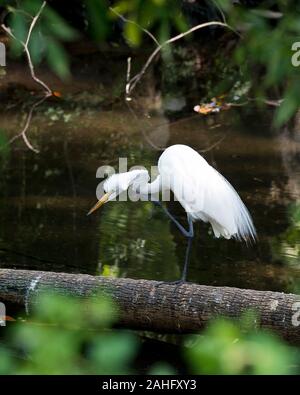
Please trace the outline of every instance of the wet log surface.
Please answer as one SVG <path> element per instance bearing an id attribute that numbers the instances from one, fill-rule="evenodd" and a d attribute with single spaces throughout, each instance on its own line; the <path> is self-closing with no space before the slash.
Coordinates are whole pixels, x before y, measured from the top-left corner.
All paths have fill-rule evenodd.
<path id="1" fill-rule="evenodd" d="M 190 283 L 176 284 L 147 280 L 138 280 L 127 278 L 110 278 L 80 274 L 73 274 L 37 271 L 0 269 L 0 301 L 15 303 L 26 307 L 29 312 L 38 294 L 45 290 L 65 295 L 69 294 L 77 297 L 84 298 L 98 295 L 100 291 L 108 295 L 118 304 L 121 315 L 118 323 L 124 327 L 128 328 L 175 333 L 188 333 L 200 331 L 212 318 L 220 316 L 235 318 L 240 317 L 242 313 L 250 309 L 255 310 L 260 316 L 259 327 L 270 329 L 283 338 L 293 343 L 300 343 L 300 296 L 278 292 L 201 285 Z"/>

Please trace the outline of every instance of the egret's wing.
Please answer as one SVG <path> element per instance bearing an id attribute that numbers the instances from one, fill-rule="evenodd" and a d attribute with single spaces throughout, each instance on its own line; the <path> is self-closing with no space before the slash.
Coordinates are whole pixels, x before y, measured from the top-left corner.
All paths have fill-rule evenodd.
<path id="1" fill-rule="evenodd" d="M 192 216 L 203 209 L 205 193 L 205 189 L 202 187 L 205 183 L 206 173 L 202 171 L 205 167 L 209 167 L 208 163 L 195 151 L 188 147 L 177 145 L 169 148 L 163 153 L 159 160 L 158 166 L 162 185 L 172 190 L 176 198 L 182 205 L 187 212 Z M 190 149 L 186 152 L 186 148 Z M 179 148 L 184 147 L 184 149 Z"/>
<path id="2" fill-rule="evenodd" d="M 218 232 L 225 237 L 229 237 L 234 236 L 235 238 L 247 240 L 251 239 L 255 241 L 256 233 L 250 214 L 238 194 L 232 186 L 220 173 L 210 166 L 209 167 L 207 178 L 204 187 L 204 197 L 202 210 L 208 218 L 213 220 L 212 223 L 215 233 Z"/>
<path id="3" fill-rule="evenodd" d="M 208 221 L 212 224 L 214 232 L 217 237 L 221 235 L 227 238 L 234 237 L 246 240 L 250 238 L 255 239 L 255 230 L 249 213 L 239 196 L 231 185 L 225 178 L 206 162 L 206 160 L 194 150 L 187 146 L 177 145 L 169 148 L 163 153 L 159 161 L 159 170 L 161 175 L 182 205 L 192 218 Z"/>

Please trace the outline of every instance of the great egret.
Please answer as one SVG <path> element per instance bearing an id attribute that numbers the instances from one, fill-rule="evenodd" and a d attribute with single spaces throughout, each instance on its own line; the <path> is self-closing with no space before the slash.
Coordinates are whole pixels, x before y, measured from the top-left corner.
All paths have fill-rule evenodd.
<path id="1" fill-rule="evenodd" d="M 186 281 L 191 245 L 194 234 L 193 222 L 199 220 L 210 223 L 216 238 L 221 236 L 227 239 L 233 238 L 246 241 L 250 240 L 255 241 L 256 233 L 251 217 L 246 207 L 235 190 L 228 181 L 203 158 L 197 151 L 186 145 L 174 145 L 169 147 L 163 152 L 158 161 L 158 177 L 150 184 L 148 170 L 135 170 L 110 176 L 103 185 L 105 193 L 88 214 L 92 213 L 105 203 L 114 199 L 121 193 L 131 187 L 137 194 L 150 196 L 154 203 L 160 205 L 166 214 L 188 240 L 184 265 L 180 282 Z M 174 218 L 158 199 L 158 194 L 167 192 L 171 190 L 186 212 L 189 229 L 187 230 Z"/>

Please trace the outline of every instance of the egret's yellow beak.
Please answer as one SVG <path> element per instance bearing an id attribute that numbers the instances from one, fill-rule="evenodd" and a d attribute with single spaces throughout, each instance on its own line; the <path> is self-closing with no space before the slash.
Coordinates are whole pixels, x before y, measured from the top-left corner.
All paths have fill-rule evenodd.
<path id="1" fill-rule="evenodd" d="M 99 208 L 104 204 L 106 203 L 109 198 L 110 194 L 111 193 L 105 193 L 97 203 L 91 208 L 87 214 L 88 215 L 89 215 L 95 211 Z"/>

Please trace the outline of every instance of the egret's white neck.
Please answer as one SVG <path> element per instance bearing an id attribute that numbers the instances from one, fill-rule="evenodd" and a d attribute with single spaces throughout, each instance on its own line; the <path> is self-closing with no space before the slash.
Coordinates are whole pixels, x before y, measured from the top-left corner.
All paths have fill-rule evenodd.
<path id="1" fill-rule="evenodd" d="M 139 185 L 139 193 L 141 193 L 143 195 L 151 195 L 159 193 L 161 190 L 161 177 L 159 174 L 156 179 L 151 183 L 146 183 Z"/>

